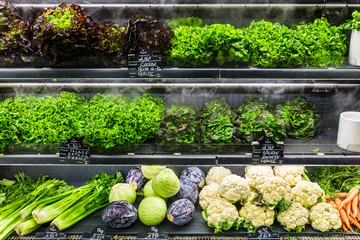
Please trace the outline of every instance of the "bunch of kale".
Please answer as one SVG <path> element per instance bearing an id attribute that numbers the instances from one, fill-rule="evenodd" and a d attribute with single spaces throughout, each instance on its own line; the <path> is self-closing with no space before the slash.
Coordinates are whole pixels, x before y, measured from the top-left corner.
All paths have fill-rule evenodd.
<path id="1" fill-rule="evenodd" d="M 178 104 L 174 104 L 166 109 L 162 122 L 156 133 L 158 143 L 164 145 L 168 143 L 181 144 L 194 144 L 200 142 L 200 124 L 195 108 L 191 106 Z"/>

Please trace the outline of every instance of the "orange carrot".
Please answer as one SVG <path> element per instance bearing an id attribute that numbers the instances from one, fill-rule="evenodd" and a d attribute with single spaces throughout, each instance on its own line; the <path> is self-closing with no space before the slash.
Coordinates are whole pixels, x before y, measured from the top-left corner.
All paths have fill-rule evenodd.
<path id="1" fill-rule="evenodd" d="M 354 214 L 351 212 L 350 211 L 349 216 L 350 216 L 355 219 L 356 219 Z"/>
<path id="2" fill-rule="evenodd" d="M 330 195 L 327 195 L 323 196 L 323 201 L 325 199 L 326 200 L 330 200 L 331 196 Z"/>
<path id="3" fill-rule="evenodd" d="M 348 229 L 346 227 L 344 223 L 342 223 L 342 227 L 344 231 L 348 231 Z"/>
<path id="4" fill-rule="evenodd" d="M 346 208 L 344 205 L 344 207 L 346 210 L 347 215 L 349 216 L 351 211 L 351 207 L 352 205 L 350 201 L 347 205 L 346 203 Z"/>
<path id="5" fill-rule="evenodd" d="M 359 221 L 360 219 L 360 207 L 359 207 L 357 216 L 356 216 Z"/>
<path id="6" fill-rule="evenodd" d="M 359 189 L 357 188 L 353 188 L 347 195 L 347 197 L 345 198 L 340 206 L 340 208 L 343 208 L 344 204 L 347 204 L 351 202 L 355 196 L 359 194 Z"/>
<path id="7" fill-rule="evenodd" d="M 337 196 L 340 198 L 346 198 L 348 193 L 344 192 L 340 192 L 342 193 L 338 193 Z"/>
<path id="8" fill-rule="evenodd" d="M 349 218 L 346 213 L 344 209 L 342 207 L 340 211 L 339 210 L 341 219 L 345 224 L 346 226 L 352 233 L 353 231 L 353 230 L 350 223 Z"/>
<path id="9" fill-rule="evenodd" d="M 352 211 L 355 217 L 356 215 L 357 217 L 358 211 L 358 205 L 359 199 L 358 195 L 356 195 L 353 200 L 352 203 Z"/>
<path id="10" fill-rule="evenodd" d="M 339 212 L 340 212 L 340 208 L 341 210 L 340 206 L 342 203 L 342 201 L 338 198 L 337 197 L 334 201 L 336 205 Z"/>
<path id="11" fill-rule="evenodd" d="M 330 200 L 329 202 L 336 210 L 337 208 L 337 207 L 334 201 Z"/>
<path id="12" fill-rule="evenodd" d="M 360 228 L 360 223 L 351 217 L 349 217 L 350 222 L 355 225 L 359 230 Z"/>

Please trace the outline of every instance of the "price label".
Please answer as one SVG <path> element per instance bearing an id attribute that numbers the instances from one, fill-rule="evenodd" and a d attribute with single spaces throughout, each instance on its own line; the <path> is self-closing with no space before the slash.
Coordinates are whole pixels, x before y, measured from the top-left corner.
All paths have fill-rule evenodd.
<path id="1" fill-rule="evenodd" d="M 254 164 L 281 164 L 282 161 L 284 156 L 284 146 L 283 142 L 275 142 L 274 140 L 267 138 L 265 138 L 259 142 L 252 142 L 252 159 Z"/>
<path id="2" fill-rule="evenodd" d="M 69 140 L 60 142 L 60 161 L 62 161 L 66 163 L 88 163 L 88 159 L 90 158 L 90 147 L 87 145 L 82 143 L 82 139 L 80 138 L 72 138 Z"/>
<path id="3" fill-rule="evenodd" d="M 155 227 L 151 227 L 148 232 L 143 233 L 139 233 L 137 234 L 137 238 L 138 240 L 153 239 L 164 240 L 168 240 L 168 234 L 163 233 L 159 233 L 158 229 Z"/>
<path id="4" fill-rule="evenodd" d="M 97 227 L 93 229 L 91 233 L 84 233 L 82 239 L 85 240 L 111 240 L 114 239 L 110 236 L 106 235 L 106 231 L 99 227 Z"/>
<path id="5" fill-rule="evenodd" d="M 130 54 L 128 55 L 128 59 L 129 77 L 132 78 L 161 78 L 162 74 L 162 63 L 161 56 L 156 54 L 153 54 L 151 50 L 147 49 L 141 49 L 135 54 Z"/>
<path id="6" fill-rule="evenodd" d="M 49 240 L 53 239 L 60 240 L 66 240 L 66 235 L 65 233 L 61 233 L 57 227 L 55 226 L 49 226 L 46 230 L 45 232 L 37 232 L 35 236 L 35 240 L 44 240 L 49 239 Z"/>
<path id="7" fill-rule="evenodd" d="M 261 239 L 268 240 L 280 240 L 280 233 L 278 232 L 273 232 L 269 227 L 265 226 L 261 226 L 257 228 L 256 232 L 248 232 L 248 240 L 257 240 Z"/>

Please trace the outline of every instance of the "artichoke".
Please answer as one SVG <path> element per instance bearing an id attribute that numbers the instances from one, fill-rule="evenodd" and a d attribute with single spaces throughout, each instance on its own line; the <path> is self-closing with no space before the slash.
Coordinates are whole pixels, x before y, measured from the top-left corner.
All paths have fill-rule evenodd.
<path id="1" fill-rule="evenodd" d="M 310 139 L 314 137 L 321 132 L 321 115 L 319 110 L 316 105 L 308 100 L 303 96 L 295 96 L 284 101 L 276 106 L 276 113 L 281 116 L 284 120 L 286 125 L 286 130 L 288 138 L 305 139 Z"/>

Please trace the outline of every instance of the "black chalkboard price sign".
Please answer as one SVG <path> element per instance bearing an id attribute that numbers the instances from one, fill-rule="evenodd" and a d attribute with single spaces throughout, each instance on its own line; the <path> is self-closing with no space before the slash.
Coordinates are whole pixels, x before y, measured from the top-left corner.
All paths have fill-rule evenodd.
<path id="1" fill-rule="evenodd" d="M 83 233 L 82 239 L 85 240 L 112 240 L 114 239 L 110 236 L 106 235 L 106 231 L 99 227 L 97 227 L 93 229 L 91 233 Z"/>
<path id="2" fill-rule="evenodd" d="M 128 55 L 128 59 L 129 77 L 132 78 L 161 78 L 162 76 L 162 63 L 161 56 L 156 54 L 153 54 L 151 50 L 147 49 L 139 49 L 139 51 L 135 54 L 130 54 Z"/>
<path id="3" fill-rule="evenodd" d="M 66 240 L 66 236 L 68 236 L 64 233 L 61 233 L 57 227 L 55 226 L 50 226 L 44 231 L 46 232 L 37 232 L 35 236 L 35 240 Z"/>
<path id="4" fill-rule="evenodd" d="M 60 154 L 59 154 L 61 163 L 62 162 L 69 163 L 87 163 L 89 158 L 90 158 L 90 147 L 82 142 L 82 138 L 72 138 L 69 140 L 60 142 Z"/>
<path id="5" fill-rule="evenodd" d="M 265 226 L 261 226 L 257 228 L 256 232 L 248 232 L 248 240 L 280 240 L 280 236 L 279 232 L 273 232 L 269 227 Z"/>
<path id="6" fill-rule="evenodd" d="M 141 232 L 137 234 L 137 239 L 140 240 L 154 239 L 161 240 L 168 240 L 168 235 L 164 233 L 159 233 L 158 229 L 155 227 L 150 227 L 148 231 L 148 232 Z"/>
<path id="7" fill-rule="evenodd" d="M 252 142 L 252 159 L 254 164 L 281 164 L 284 156 L 284 146 L 283 142 L 276 142 L 273 140 L 268 138 L 264 138 L 259 142 Z"/>

